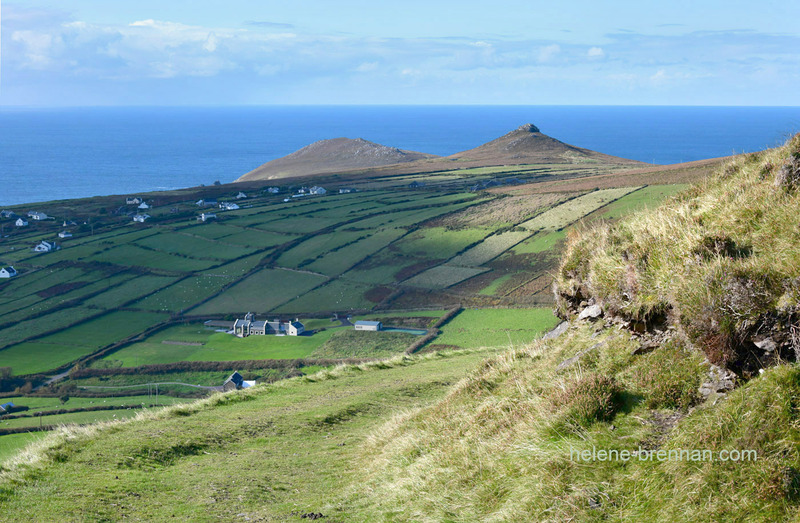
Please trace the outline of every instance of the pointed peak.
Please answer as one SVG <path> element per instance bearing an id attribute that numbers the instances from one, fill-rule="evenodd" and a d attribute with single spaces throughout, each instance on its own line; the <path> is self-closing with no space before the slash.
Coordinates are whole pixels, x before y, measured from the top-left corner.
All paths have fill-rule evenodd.
<path id="1" fill-rule="evenodd" d="M 533 124 L 529 123 L 527 123 L 523 125 L 516 129 L 516 131 L 523 132 L 537 133 L 540 132 L 539 128 Z"/>

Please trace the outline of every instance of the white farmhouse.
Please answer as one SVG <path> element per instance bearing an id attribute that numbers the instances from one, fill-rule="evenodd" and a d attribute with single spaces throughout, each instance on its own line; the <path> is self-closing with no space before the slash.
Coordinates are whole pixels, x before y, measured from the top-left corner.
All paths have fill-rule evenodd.
<path id="1" fill-rule="evenodd" d="M 33 251 L 44 253 L 53 251 L 61 249 L 57 244 L 53 243 L 55 242 L 42 241 L 34 247 Z"/>
<path id="2" fill-rule="evenodd" d="M 133 217 L 133 221 L 140 223 L 144 223 L 149 217 L 150 219 L 150 215 L 146 214 L 138 214 L 134 216 Z"/>
<path id="3" fill-rule="evenodd" d="M 273 194 L 277 194 L 280 192 L 280 188 L 278 187 L 276 187 L 272 186 L 274 187 L 269 187 L 267 190 L 268 193 Z"/>
<path id="4" fill-rule="evenodd" d="M 309 189 L 309 193 L 313 195 L 322 195 L 326 194 L 327 190 L 322 187 L 318 186 L 314 186 Z"/>
<path id="5" fill-rule="evenodd" d="M 237 210 L 241 208 L 238 204 L 230 202 L 223 202 L 219 204 L 220 209 L 225 210 Z"/>
<path id="6" fill-rule="evenodd" d="M 247 197 L 247 195 L 243 192 L 239 192 L 236 196 L 237 199 L 246 199 Z"/>
<path id="7" fill-rule="evenodd" d="M 286 323 L 285 326 L 285 333 L 290 336 L 298 336 L 304 333 L 305 331 L 304 325 L 296 319 L 295 321 Z"/>
<path id="8" fill-rule="evenodd" d="M 7 266 L 9 267 L 0 267 L 0 278 L 11 278 L 17 276 L 17 271 L 11 266 Z"/>
<path id="9" fill-rule="evenodd" d="M 48 219 L 48 215 L 44 213 L 35 211 L 32 211 L 28 213 L 28 217 L 34 220 L 39 221 Z"/>
<path id="10" fill-rule="evenodd" d="M 356 321 L 355 326 L 355 330 L 366 331 L 380 331 L 382 328 L 382 323 L 378 321 L 369 321 L 359 320 L 361 321 Z"/>
<path id="11" fill-rule="evenodd" d="M 28 226 L 28 222 L 22 218 L 18 218 L 15 223 L 15 224 L 17 227 L 21 227 Z"/>
<path id="12" fill-rule="evenodd" d="M 145 202 L 142 202 L 142 203 L 138 205 L 138 209 L 146 210 L 151 208 L 152 207 Z"/>
<path id="13" fill-rule="evenodd" d="M 63 238 L 70 238 L 74 236 L 68 231 L 62 231 L 58 233 L 59 238 L 65 239 Z"/>
<path id="14" fill-rule="evenodd" d="M 202 213 L 196 218 L 200 221 L 204 222 L 208 221 L 212 219 L 216 219 L 217 218 L 216 214 L 212 213 Z"/>
<path id="15" fill-rule="evenodd" d="M 144 203 L 143 202 L 142 198 L 138 197 L 129 197 L 127 198 L 126 199 L 126 205 L 138 205 L 142 203 Z"/>

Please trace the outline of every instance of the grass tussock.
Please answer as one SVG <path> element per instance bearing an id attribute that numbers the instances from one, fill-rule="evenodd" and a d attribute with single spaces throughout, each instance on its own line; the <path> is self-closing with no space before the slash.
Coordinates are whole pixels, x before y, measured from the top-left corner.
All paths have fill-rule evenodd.
<path id="1" fill-rule="evenodd" d="M 566 251 L 555 280 L 559 313 L 566 316 L 593 297 L 608 313 L 649 325 L 672 321 L 714 362 L 749 378 L 760 369 L 781 360 L 795 360 L 800 347 L 792 333 L 800 319 L 800 227 L 796 218 L 800 213 L 800 194 L 797 190 L 800 171 L 800 134 L 782 147 L 736 158 L 715 176 L 676 196 L 656 210 L 634 214 L 616 224 L 577 230 L 568 236 Z M 755 346 L 767 332 L 778 349 L 762 353 Z"/>

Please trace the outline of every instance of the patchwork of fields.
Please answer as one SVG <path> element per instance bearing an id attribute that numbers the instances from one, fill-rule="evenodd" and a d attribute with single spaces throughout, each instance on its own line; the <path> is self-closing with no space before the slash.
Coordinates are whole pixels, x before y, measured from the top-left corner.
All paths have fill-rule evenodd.
<path id="1" fill-rule="evenodd" d="M 153 223 L 136 224 L 121 218 L 96 226 L 73 226 L 74 237 L 59 241 L 61 250 L 43 254 L 31 253 L 31 246 L 63 229 L 57 220 L 17 230 L 0 241 L 0 262 L 14 265 L 21 275 L 0 284 L 0 367 L 10 367 L 13 375 L 46 373 L 110 348 L 128 364 L 148 344 L 134 338 L 183 317 L 234 318 L 249 311 L 290 317 L 429 306 L 429 302 L 449 306 L 462 302 L 492 306 L 550 300 L 539 281 L 552 268 L 553 258 L 567 226 L 585 217 L 615 218 L 624 212 L 672 194 L 677 188 L 632 187 L 570 193 L 566 192 L 500 197 L 460 191 L 376 190 L 287 201 L 271 195 L 253 195 L 237 211 L 220 212 L 217 220 L 202 224 L 193 218 L 192 201 L 173 203 L 170 210 L 153 207 Z M 187 349 L 166 348 L 158 344 L 141 361 L 190 361 L 202 357 Z M 257 357 L 244 349 L 239 356 Z M 233 356 L 217 346 L 218 353 Z"/>

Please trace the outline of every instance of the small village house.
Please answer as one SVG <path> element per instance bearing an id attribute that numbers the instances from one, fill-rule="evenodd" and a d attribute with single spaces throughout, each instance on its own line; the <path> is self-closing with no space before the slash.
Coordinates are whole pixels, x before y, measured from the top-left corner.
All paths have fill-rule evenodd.
<path id="1" fill-rule="evenodd" d="M 16 213 L 13 211 L 7 210 L 4 210 L 0 211 L 0 218 L 12 218 L 16 216 Z"/>
<path id="2" fill-rule="evenodd" d="M 48 215 L 42 212 L 33 211 L 29 211 L 31 212 L 28 212 L 28 217 L 36 221 L 40 221 L 49 219 Z"/>
<path id="3" fill-rule="evenodd" d="M 220 209 L 225 210 L 237 210 L 241 208 L 238 204 L 231 202 L 223 202 L 219 204 Z"/>
<path id="4" fill-rule="evenodd" d="M 355 322 L 354 326 L 356 331 L 378 331 L 382 330 L 382 323 L 378 321 L 370 321 L 360 320 Z"/>
<path id="5" fill-rule="evenodd" d="M 0 267 L 0 278 L 12 278 L 18 275 L 17 271 L 14 268 L 13 266 L 8 266 L 6 267 Z"/>
<path id="6" fill-rule="evenodd" d="M 138 205 L 138 209 L 146 210 L 151 208 L 152 207 L 145 202 L 142 202 L 142 203 Z"/>
<path id="7" fill-rule="evenodd" d="M 327 190 L 322 187 L 318 186 L 314 186 L 309 189 L 309 193 L 313 195 L 322 195 L 326 194 Z"/>
<path id="8" fill-rule="evenodd" d="M 134 216 L 133 217 L 133 221 L 140 223 L 144 223 L 146 220 L 150 218 L 150 215 L 146 214 L 138 214 Z"/>
<path id="9" fill-rule="evenodd" d="M 346 188 L 340 188 L 339 190 L 339 194 L 344 194 L 358 192 L 358 190 L 354 188 L 344 187 Z"/>
<path id="10" fill-rule="evenodd" d="M 12 402 L 8 402 L 6 403 L 0 404 L 0 414 L 4 414 L 12 412 L 15 408 L 15 404 Z"/>
<path id="11" fill-rule="evenodd" d="M 240 390 L 246 388 L 256 385 L 256 380 L 249 381 L 244 379 L 238 371 L 236 371 L 225 380 L 222 387 L 224 391 Z"/>
<path id="12" fill-rule="evenodd" d="M 216 199 L 201 199 L 196 202 L 197 207 L 215 207 L 219 204 L 218 203 Z"/>
<path id="13" fill-rule="evenodd" d="M 126 205 L 138 205 L 142 203 L 144 203 L 143 202 L 142 198 L 138 197 L 129 197 L 127 198 L 126 199 Z"/>
<path id="14" fill-rule="evenodd" d="M 267 192 L 271 194 L 277 194 L 280 192 L 280 188 L 278 187 L 269 187 L 268 189 L 267 187 Z"/>
<path id="15" fill-rule="evenodd" d="M 58 233 L 59 238 L 65 239 L 63 238 L 69 238 L 73 237 L 72 233 L 71 233 L 68 231 L 62 231 Z"/>
<path id="16" fill-rule="evenodd" d="M 212 213 L 201 213 L 197 218 L 197 220 L 204 222 L 217 218 L 216 214 Z"/>
<path id="17" fill-rule="evenodd" d="M 246 199 L 247 197 L 247 196 L 244 192 L 240 192 L 236 195 L 236 199 Z"/>
<path id="18" fill-rule="evenodd" d="M 21 227 L 28 226 L 29 224 L 27 221 L 22 218 L 18 218 L 15 223 L 16 228 L 17 227 Z"/>
<path id="19" fill-rule="evenodd" d="M 55 242 L 42 241 L 32 249 L 36 252 L 45 253 L 61 249 Z"/>

